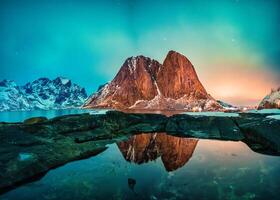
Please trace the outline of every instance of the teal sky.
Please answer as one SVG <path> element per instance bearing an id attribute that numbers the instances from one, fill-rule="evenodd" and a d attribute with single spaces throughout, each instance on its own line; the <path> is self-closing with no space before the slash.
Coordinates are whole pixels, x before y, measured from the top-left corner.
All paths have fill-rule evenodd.
<path id="1" fill-rule="evenodd" d="M 1 0 L 0 5 L 0 70 L 0 79 L 11 79 L 21 84 L 42 77 L 54 78 L 58 76 L 68 77 L 86 88 L 89 94 L 95 91 L 99 85 L 111 80 L 127 57 L 140 54 L 154 58 L 162 62 L 168 51 L 172 49 L 182 53 L 188 57 L 194 65 L 202 82 L 210 94 L 217 98 L 240 105 L 257 103 L 273 87 L 280 85 L 280 3 L 276 0 L 267 1 L 253 0 L 228 0 L 164 1 L 132 0 L 76 1 L 53 1 Z"/>

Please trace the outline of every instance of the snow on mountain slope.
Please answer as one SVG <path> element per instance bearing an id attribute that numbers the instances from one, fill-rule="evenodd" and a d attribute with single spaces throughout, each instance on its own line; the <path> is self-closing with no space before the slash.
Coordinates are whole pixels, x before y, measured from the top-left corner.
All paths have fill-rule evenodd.
<path id="1" fill-rule="evenodd" d="M 264 98 L 259 105 L 258 109 L 265 109 L 276 108 L 280 108 L 280 86 L 278 89 L 270 91 L 272 92 Z"/>
<path id="2" fill-rule="evenodd" d="M 27 99 L 24 94 L 16 84 L 14 81 L 6 80 L 4 80 L 0 82 L 0 111 L 11 110 L 21 110 L 21 108 L 25 108 L 27 110 L 31 109 L 30 108 L 29 103 Z"/>
<path id="3" fill-rule="evenodd" d="M 0 111 L 30 110 L 37 109 L 59 109 L 73 107 L 78 107 L 82 105 L 87 97 L 85 89 L 76 84 L 72 83 L 69 79 L 58 77 L 57 79 L 51 80 L 47 78 L 40 78 L 32 82 L 27 83 L 23 86 L 19 86 L 13 81 L 5 80 L 0 82 Z"/>

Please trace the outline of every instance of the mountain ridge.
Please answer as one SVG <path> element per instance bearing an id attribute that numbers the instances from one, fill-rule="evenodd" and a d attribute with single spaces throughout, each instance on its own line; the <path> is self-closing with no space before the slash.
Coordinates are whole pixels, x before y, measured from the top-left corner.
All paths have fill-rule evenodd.
<path id="1" fill-rule="evenodd" d="M 197 110 L 215 110 L 223 108 L 210 94 L 209 95 L 199 80 L 193 65 L 191 63 L 185 56 L 175 51 L 169 51 L 162 65 L 157 61 L 148 57 L 142 56 L 131 57 L 127 58 L 114 78 L 114 79 L 88 98 L 83 107 L 90 108 L 103 108 L 126 109 L 174 109 Z"/>
<path id="2" fill-rule="evenodd" d="M 78 107 L 82 105 L 87 97 L 85 89 L 74 83 L 69 79 L 61 77 L 58 77 L 52 80 L 48 78 L 43 77 L 30 82 L 29 82 L 22 86 L 18 86 L 15 82 L 10 80 L 6 80 L 0 81 L 0 111 L 22 111 L 26 110 L 47 109 L 60 109 L 74 107 Z"/>

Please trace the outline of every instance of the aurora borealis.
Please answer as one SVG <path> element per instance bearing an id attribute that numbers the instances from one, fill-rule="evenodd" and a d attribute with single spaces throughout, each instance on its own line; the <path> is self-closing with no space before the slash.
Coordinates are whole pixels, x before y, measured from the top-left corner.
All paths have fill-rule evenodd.
<path id="1" fill-rule="evenodd" d="M 1 68 L 0 79 L 10 79 L 23 83 L 42 77 L 53 78 L 57 76 L 67 77 L 85 87 L 90 94 L 100 85 L 111 80 L 115 75 L 126 58 L 135 55 L 144 55 L 158 60 L 162 62 L 168 51 L 173 49 L 187 56 L 194 65 L 201 81 L 207 90 L 213 97 L 238 105 L 253 105 L 257 103 L 274 87 L 280 86 L 280 38 L 280 3 L 276 0 L 267 1 L 263 0 L 219 0 L 207 1 L 201 0 L 193 1 L 141 0 L 67 1 L 14 1 L 2 0 L 0 4 L 0 60 Z"/>

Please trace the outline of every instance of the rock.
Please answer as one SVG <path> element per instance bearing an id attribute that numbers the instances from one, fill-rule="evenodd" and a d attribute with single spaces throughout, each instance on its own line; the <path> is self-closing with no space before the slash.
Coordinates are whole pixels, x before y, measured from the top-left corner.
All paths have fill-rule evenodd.
<path id="1" fill-rule="evenodd" d="M 244 138 L 238 127 L 236 125 L 234 121 L 235 117 L 225 117 L 203 116 L 198 116 L 182 115 L 178 114 L 180 115 L 175 115 L 168 118 L 168 121 L 166 127 L 166 132 L 172 134 L 180 133 L 182 135 L 190 137 L 194 137 L 211 139 L 232 140 L 241 140 Z"/>
<path id="2" fill-rule="evenodd" d="M 272 90 L 270 94 L 265 97 L 260 103 L 258 107 L 258 109 L 269 109 L 276 108 L 280 109 L 280 86 L 278 89 L 274 90 Z"/>
<path id="3" fill-rule="evenodd" d="M 245 118 L 245 117 L 237 119 L 236 120 L 238 127 L 242 132 L 245 138 L 241 141 L 243 141 L 253 150 L 260 153 L 275 155 L 280 155 L 280 134 L 279 136 L 280 128 L 280 121 L 278 120 L 271 119 L 264 117 L 260 115 L 254 115 L 254 117 L 250 118 Z"/>
<path id="4" fill-rule="evenodd" d="M 46 122 L 48 119 L 45 117 L 34 117 L 24 120 L 23 124 L 24 122 L 24 124 L 29 125 L 39 123 Z"/>
<path id="5" fill-rule="evenodd" d="M 203 86 L 199 80 L 195 70 L 192 64 L 186 57 L 179 53 L 174 51 L 169 51 L 163 63 L 163 65 L 159 71 L 157 76 L 157 80 L 158 86 L 163 96 L 167 98 L 178 99 L 184 97 L 182 96 L 187 96 L 188 98 L 197 99 L 213 99 L 208 94 Z"/>
<path id="6" fill-rule="evenodd" d="M 184 165 L 189 159 L 196 144 L 196 139 L 188 139 L 183 137 L 201 138 L 225 140 L 242 141 L 246 143 L 251 149 L 257 152 L 272 155 L 280 155 L 280 139 L 279 135 L 280 127 L 280 121 L 275 119 L 267 118 L 265 114 L 244 113 L 240 113 L 238 117 L 196 116 L 192 116 L 184 114 L 178 114 L 168 117 L 164 115 L 156 114 L 126 113 L 115 111 L 110 111 L 105 114 L 97 115 L 82 114 L 62 116 L 47 120 L 39 118 L 35 118 L 24 123 L 0 123 L 0 191 L 6 191 L 21 184 L 43 175 L 49 170 L 56 167 L 71 161 L 84 158 L 95 155 L 105 150 L 107 144 L 141 133 L 154 133 L 152 137 L 143 134 L 134 136 L 136 138 L 118 144 L 125 158 L 134 162 L 142 162 L 162 156 L 162 160 L 165 166 L 167 171 L 171 171 Z M 136 149 L 134 153 L 129 152 L 130 146 Z M 169 135 L 179 136 L 178 138 Z M 173 164 L 168 163 L 171 160 Z"/>
<path id="7" fill-rule="evenodd" d="M 128 185 L 130 189 L 134 191 L 134 188 L 136 184 L 136 180 L 131 178 L 128 178 Z"/>
<path id="8" fill-rule="evenodd" d="M 109 83 L 102 87 L 88 99 L 84 105 L 87 108 L 105 108 L 128 109 L 146 109 L 169 110 L 179 109 L 192 110 L 196 108 L 200 110 L 216 110 L 222 108 L 220 104 L 206 92 L 198 78 L 194 68 L 190 61 L 184 56 L 174 51 L 170 51 L 167 56 L 163 64 L 144 56 L 131 57 L 126 60 L 113 80 Z"/>
<path id="9" fill-rule="evenodd" d="M 155 76 L 157 72 L 161 65 L 156 61 L 146 57 L 142 56 L 138 56 L 136 57 L 132 57 L 127 59 L 124 63 L 114 79 L 109 83 L 104 86 L 85 103 L 84 107 L 98 107 L 105 108 L 103 107 L 116 108 L 128 108 L 133 105 L 136 101 L 141 99 L 146 100 L 151 100 L 157 93 L 157 89 L 155 83 Z"/>

